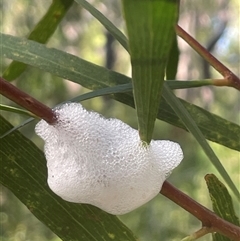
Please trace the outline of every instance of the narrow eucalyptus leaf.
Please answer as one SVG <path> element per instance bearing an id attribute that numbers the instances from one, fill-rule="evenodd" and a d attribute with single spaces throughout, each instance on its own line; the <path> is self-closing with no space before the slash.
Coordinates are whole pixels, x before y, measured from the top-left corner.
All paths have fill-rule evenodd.
<path id="1" fill-rule="evenodd" d="M 210 197 L 212 202 L 213 210 L 218 216 L 234 224 L 239 226 L 240 225 L 239 220 L 240 219 L 236 216 L 233 204 L 232 199 L 227 189 L 222 182 L 219 181 L 217 177 L 213 174 L 209 174 L 205 176 L 206 183 L 208 187 Z M 212 235 L 213 239 L 213 241 L 230 241 L 232 240 L 218 233 L 216 233 Z"/>
<path id="2" fill-rule="evenodd" d="M 62 78 L 68 79 L 85 87 L 93 90 L 125 84 L 131 83 L 131 79 L 129 77 L 96 65 L 74 56 L 53 48 L 48 48 L 44 45 L 22 38 L 6 35 L 0 33 L 0 46 L 3 56 L 4 57 L 18 61 L 22 61 L 24 63 L 38 68 L 44 71 L 47 71 Z M 223 145 L 235 150 L 240 151 L 240 129 L 239 125 L 235 124 L 183 100 L 181 101 L 187 109 L 202 132 L 204 134 L 205 138 Z M 186 129 L 184 124 L 175 113 L 165 100 L 161 99 L 157 117 L 166 122 L 184 129 Z M 133 107 L 134 107 L 133 96 L 129 92 L 112 96 L 122 102 Z"/>
<path id="3" fill-rule="evenodd" d="M 91 4 L 84 0 L 75 0 L 75 1 L 88 11 L 104 26 L 114 37 L 127 51 L 128 49 L 128 45 L 126 36 L 110 21 L 100 12 L 92 5 Z"/>
<path id="4" fill-rule="evenodd" d="M 33 40 L 40 43 L 46 43 L 52 35 L 56 29 L 62 19 L 72 4 L 74 0 L 54 0 L 46 13 L 35 27 L 30 33 L 28 37 L 29 40 Z M 4 72 L 3 77 L 3 78 L 7 80 L 11 81 L 15 79 L 21 74 L 24 72 L 27 67 L 27 65 L 21 62 L 15 61 L 14 60 Z"/>
<path id="5" fill-rule="evenodd" d="M 35 144 L 21 134 L 17 131 L 0 140 L 0 167 L 0 183 L 5 186 L 15 194 L 27 207 L 34 215 L 63 240 L 80 241 L 78 240 L 93 241 L 112 241 L 113 239 L 121 241 L 137 241 L 132 233 L 118 218 L 90 205 L 84 205 L 70 203 L 56 196 L 49 188 L 47 184 L 47 172 L 46 161 L 43 152 L 37 148 Z M 4 119 L 0 115 L 0 135 L 13 127 Z"/>
<path id="6" fill-rule="evenodd" d="M 229 186 L 239 201 L 240 199 L 240 195 L 239 191 L 236 187 L 228 173 L 210 146 L 199 128 L 189 112 L 168 87 L 166 84 L 164 87 L 165 92 L 163 94 L 164 99 L 166 100 L 185 125 L 186 127 L 189 131 L 195 138 L 198 142 L 209 159 Z"/>

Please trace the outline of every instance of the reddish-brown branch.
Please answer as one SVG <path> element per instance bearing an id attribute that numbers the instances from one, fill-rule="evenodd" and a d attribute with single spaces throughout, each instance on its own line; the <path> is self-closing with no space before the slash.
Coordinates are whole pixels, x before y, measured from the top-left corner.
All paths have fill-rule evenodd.
<path id="1" fill-rule="evenodd" d="M 162 188 L 161 193 L 168 198 L 192 214 L 202 222 L 203 226 L 210 228 L 212 230 L 220 233 L 227 236 L 233 240 L 240 240 L 240 228 L 222 219 L 209 210 L 192 199 L 180 191 L 167 182 L 165 182 Z M 23 92 L 11 84 L 0 77 L 0 93 L 34 114 L 48 122 L 50 124 L 54 124 L 56 121 L 56 117 L 53 111 L 49 108 L 27 94 Z"/>
<path id="2" fill-rule="evenodd" d="M 236 241 L 240 240 L 240 227 L 226 221 L 219 217 L 211 211 L 209 210 L 186 195 L 166 181 L 165 181 L 160 192 L 162 194 L 187 211 L 193 215 L 201 221 L 203 226 L 207 227 L 212 229 L 213 231 L 218 232 L 228 237 L 233 240 L 237 240 Z"/>
<path id="3" fill-rule="evenodd" d="M 1 94 L 19 105 L 28 110 L 37 116 L 46 121 L 50 124 L 54 124 L 56 120 L 56 117 L 54 113 L 51 109 L 35 99 L 22 91 L 2 78 L 1 76 L 0 79 L 0 94 Z"/>
<path id="4" fill-rule="evenodd" d="M 176 31 L 177 35 L 183 39 L 199 54 L 213 67 L 227 80 L 226 85 L 227 86 L 231 86 L 239 90 L 240 90 L 240 79 L 218 60 L 209 52 L 198 42 L 185 31 L 179 26 L 177 24 L 176 29 Z"/>

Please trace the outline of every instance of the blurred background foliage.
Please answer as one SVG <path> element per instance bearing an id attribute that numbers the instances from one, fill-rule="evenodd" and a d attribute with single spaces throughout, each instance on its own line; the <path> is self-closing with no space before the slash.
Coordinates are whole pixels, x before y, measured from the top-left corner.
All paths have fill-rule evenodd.
<path id="1" fill-rule="evenodd" d="M 239 14 L 240 4 L 239 0 L 211 0 L 207 1 L 187 0 L 181 0 L 179 24 L 233 71 L 236 75 L 240 76 Z M 47 44 L 47 46 L 57 48 L 97 64 L 122 73 L 130 76 L 130 63 L 128 54 L 87 11 L 83 10 L 78 4 L 74 3 Z M 200 222 L 178 206 L 159 194 L 155 199 L 142 207 L 119 218 L 143 241 L 154 240 L 178 240 L 201 227 Z M 212 173 L 218 174 L 198 145 L 194 139 L 189 133 L 158 120 L 157 120 L 153 139 L 169 139 L 180 143 L 184 151 L 185 156 L 184 160 L 169 179 L 171 183 L 205 206 L 211 208 L 210 200 L 204 178 L 205 174 Z M 60 239 L 35 218 L 21 202 L 10 192 L 2 186 L 0 192 L 0 239 L 4 241 L 47 240 L 56 241 Z M 60 102 L 89 91 L 85 88 L 34 68 L 30 67 L 12 83 L 52 108 Z M 47 0 L 1 0 L 0 5 L 3 14 L 0 20 L 1 32 L 17 36 L 27 36 L 47 10 L 52 2 Z M 240 124 L 240 99 L 238 91 L 229 88 L 207 87 L 177 91 L 178 96 L 204 108 L 233 122 Z M 219 74 L 197 55 L 183 40 L 179 39 L 180 59 L 176 79 L 183 80 L 210 78 L 220 78 Z M 137 128 L 136 112 L 132 109 L 105 96 L 82 102 L 87 109 L 92 109 L 101 113 L 105 116 L 119 118 L 133 127 Z M 239 153 L 214 143 L 210 143 L 216 153 L 238 187 L 240 186 L 239 173 L 240 167 L 239 163 L 240 157 Z M 118 27 L 125 32 L 124 22 L 121 13 L 120 1 L 104 0 L 91 0 L 90 2 L 113 22 Z M 43 143 L 35 134 L 34 129 L 35 123 L 21 129 L 22 133 L 42 147 Z M 26 117 L 1 111 L 1 113 L 15 126 L 21 123 Z M 1 75 L 10 63 L 9 59 L 3 59 L 0 68 Z M 16 105 L 1 96 L 1 102 L 5 104 Z M 240 209 L 239 204 L 235 202 L 236 215 L 240 216 Z M 199 240 L 211 240 L 211 235 L 208 235 Z"/>

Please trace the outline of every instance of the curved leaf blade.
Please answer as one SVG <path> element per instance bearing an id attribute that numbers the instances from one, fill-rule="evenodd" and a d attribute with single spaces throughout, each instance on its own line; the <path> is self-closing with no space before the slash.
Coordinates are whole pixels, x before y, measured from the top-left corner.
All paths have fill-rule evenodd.
<path id="1" fill-rule="evenodd" d="M 2 110 L 18 114 L 20 114 L 36 118 L 39 118 L 30 112 L 26 110 L 19 108 L 14 107 L 1 104 L 0 105 L 0 110 Z"/>
<path id="2" fill-rule="evenodd" d="M 30 33 L 28 37 L 29 40 L 33 40 L 40 43 L 46 43 L 59 25 L 59 23 L 65 15 L 68 10 L 72 4 L 74 0 L 55 0 L 56 1 L 53 1 L 48 10 L 46 13 L 35 27 Z M 9 81 L 16 79 L 19 75 L 23 73 L 27 67 L 27 65 L 21 62 L 15 61 L 14 60 L 4 72 L 3 77 L 3 78 Z"/>
<path id="3" fill-rule="evenodd" d="M 0 48 L 4 57 L 23 62 L 63 78 L 68 79 L 85 87 L 93 90 L 124 84 L 130 83 L 131 79 L 126 76 L 96 65 L 69 54 L 63 52 L 56 49 L 50 49 L 45 46 L 35 42 L 21 38 L 16 37 L 3 34 L 0 34 L 1 41 L 0 42 Z M 226 146 L 232 149 L 240 151 L 240 129 L 239 125 L 230 122 L 188 102 L 181 100 L 181 103 L 183 103 L 206 138 L 210 140 Z M 165 100 L 161 98 L 160 107 L 158 111 L 158 118 L 171 124 L 177 126 L 186 130 L 186 127 Z M 132 96 L 126 93 L 114 95 L 117 100 L 134 107 Z"/>
<path id="4" fill-rule="evenodd" d="M 0 136 L 0 140 L 1 139 L 5 137 L 15 131 L 21 128 L 34 121 L 36 119 L 34 118 L 30 118 L 26 120 L 20 124 L 10 129 L 4 133 L 3 132 Z"/>
<path id="5" fill-rule="evenodd" d="M 165 84 L 164 88 L 165 92 L 163 94 L 164 99 L 166 100 L 185 125 L 186 127 L 189 131 L 195 138 L 198 142 L 209 159 L 229 186 L 237 198 L 240 200 L 240 194 L 234 183 L 228 173 L 225 169 L 216 155 L 206 140 L 204 136 L 191 116 L 188 112 L 187 110 L 177 98 Z"/>
<path id="6" fill-rule="evenodd" d="M 132 92 L 132 83 L 128 83 L 126 84 L 118 85 L 111 87 L 104 88 L 98 89 L 88 93 L 83 94 L 67 101 L 61 103 L 58 105 L 62 105 L 62 104 L 70 101 L 71 102 L 79 102 L 93 98 L 102 96 L 106 95 L 110 95 L 122 93 L 127 93 Z M 170 89 L 187 88 L 193 88 L 197 86 L 202 86 L 207 84 L 208 80 L 198 81 L 172 81 L 170 80 L 164 83 L 169 86 Z M 2 138 L 16 130 L 17 130 L 33 121 L 35 117 L 36 118 L 38 117 L 34 116 L 34 118 L 31 118 L 25 121 L 21 124 L 13 128 L 2 135 L 1 134 L 0 138 Z M 32 116 L 32 113 L 29 112 L 25 110 L 19 109 L 21 113 L 23 110 L 23 112 Z M 0 109 L 4 106 L 0 104 Z M 9 108 L 13 108 L 11 107 L 9 106 Z M 159 115 L 158 113 L 158 117 L 159 119 Z"/>
<path id="7" fill-rule="evenodd" d="M 7 136 L 3 139 L 0 139 L 0 167 L 0 182 L 14 193 L 28 208 L 34 215 L 54 232 L 63 240 L 80 241 L 78 240 L 93 241 L 110 241 L 114 240 L 125 241 L 137 241 L 132 233 L 118 218 L 90 205 L 83 205 L 70 203 L 63 200 L 52 192 L 47 185 L 47 174 L 46 161 L 43 152 L 34 145 L 30 140 L 23 136 L 20 132 L 17 131 Z M 0 135 L 12 127 L 5 119 L 0 116 Z"/>
<path id="8" fill-rule="evenodd" d="M 117 85 L 118 86 L 109 87 L 101 89 L 98 89 L 94 91 L 87 93 L 81 95 L 67 101 L 61 103 L 58 105 L 61 105 L 68 102 L 79 102 L 93 98 L 101 96 L 113 94 L 118 93 L 131 92 L 132 90 L 132 85 L 130 82 L 129 84 Z M 30 118 L 25 121 L 19 125 L 15 127 L 14 127 L 5 133 L 1 135 L 0 134 L 0 138 L 3 138 L 8 135 L 26 125 L 30 123 L 36 118 L 38 118 L 39 117 L 35 116 L 30 112 L 22 109 L 16 108 L 9 106 L 7 106 L 0 104 L 0 109 L 8 111 L 13 112 L 20 114 L 24 114 L 30 116 L 34 116 L 34 118 Z"/>
<path id="9" fill-rule="evenodd" d="M 88 11 L 104 26 L 113 36 L 127 51 L 128 49 L 127 39 L 126 36 L 110 21 L 100 12 L 92 5 L 91 4 L 84 0 L 75 0 L 75 1 Z"/>

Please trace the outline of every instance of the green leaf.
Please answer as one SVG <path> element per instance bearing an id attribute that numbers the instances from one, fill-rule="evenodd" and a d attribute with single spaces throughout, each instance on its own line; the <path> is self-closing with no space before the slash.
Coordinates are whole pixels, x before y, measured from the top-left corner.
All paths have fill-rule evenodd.
<path id="1" fill-rule="evenodd" d="M 239 220 L 239 219 L 236 215 L 234 209 L 231 196 L 229 194 L 227 189 L 222 182 L 219 181 L 216 176 L 212 174 L 209 174 L 205 176 L 206 184 L 207 184 L 210 196 L 212 202 L 213 210 L 217 215 L 227 221 L 239 226 L 240 225 Z M 213 240 L 216 241 L 230 241 L 230 239 L 218 233 L 214 234 L 213 235 Z"/>
<path id="2" fill-rule="evenodd" d="M 85 0 L 75 0 L 75 1 L 88 11 L 104 26 L 113 36 L 127 51 L 128 48 L 127 39 L 125 35 L 117 28 L 116 28 L 114 24 L 108 20 L 105 16 Z"/>
<path id="3" fill-rule="evenodd" d="M 215 241 L 232 241 L 232 239 L 227 238 L 227 237 L 222 235 L 218 233 L 214 233 L 213 235 L 212 233 L 212 240 Z"/>
<path id="4" fill-rule="evenodd" d="M 74 98 L 61 103 L 60 104 L 71 101 L 72 102 L 79 102 L 93 98 L 102 96 L 106 95 L 110 95 L 119 93 L 123 93 L 132 92 L 132 83 L 127 83 L 129 84 L 116 85 L 116 86 L 98 89 L 88 93 L 83 94 Z M 196 87 L 196 85 L 200 86 L 204 85 L 205 81 L 180 81 L 182 82 L 176 81 L 169 81 L 165 83 L 172 89 L 181 88 L 187 88 Z M 0 109 L 18 113 L 20 114 L 24 114 L 32 116 L 34 115 L 28 111 L 21 109 L 16 109 L 12 111 L 13 107 L 7 106 L 7 108 L 0 104 Z M 2 138 L 16 130 L 28 124 L 33 121 L 36 116 L 34 116 L 34 117 L 27 120 L 0 136 L 0 138 Z M 194 82 L 198 82 L 199 83 L 194 83 Z"/>
<path id="5" fill-rule="evenodd" d="M 117 85 L 112 87 L 108 87 L 99 89 L 93 91 L 73 98 L 64 102 L 60 103 L 60 105 L 67 102 L 71 101 L 72 102 L 79 102 L 93 98 L 102 96 L 106 95 L 110 95 L 122 93 L 128 93 L 132 92 L 132 83 L 126 83 L 128 84 Z M 171 89 L 186 88 L 193 88 L 197 86 L 203 86 L 208 85 L 208 83 L 212 80 L 192 81 L 172 81 L 170 80 L 164 83 Z M 37 118 L 35 115 L 34 117 L 29 119 L 25 121 L 19 125 L 13 128 L 2 135 L 1 134 L 0 138 L 2 138 L 16 130 L 30 123 L 34 120 L 34 118 Z M 18 113 L 22 114 L 26 114 L 32 116 L 33 114 L 25 110 L 19 109 L 15 112 L 21 111 Z M 8 110 L 11 111 L 13 107 L 8 106 Z M 3 111 L 4 109 L 3 105 L 0 104 L 0 110 L 2 107 Z M 158 119 L 159 117 L 159 112 L 158 114 Z M 186 102 L 187 106 L 189 105 Z M 134 105 L 131 106 L 134 108 Z"/>
<path id="6" fill-rule="evenodd" d="M 116 93 L 132 92 L 132 84 L 130 83 L 128 84 L 118 85 L 116 86 L 100 89 L 87 93 L 81 95 L 73 98 L 64 102 L 63 102 L 58 105 L 61 105 L 65 103 L 70 101 L 73 102 L 79 102 L 93 98 L 101 96 L 108 95 Z M 0 109 L 4 110 L 21 114 L 30 115 L 28 116 L 33 116 L 35 117 L 33 118 L 30 118 L 25 121 L 19 125 L 9 130 L 1 135 L 0 134 L 0 138 L 3 138 L 8 135 L 22 127 L 32 122 L 34 119 L 34 118 L 38 118 L 31 113 L 31 112 L 21 109 L 12 107 L 11 106 L 7 106 L 0 104 Z"/>
<path id="7" fill-rule="evenodd" d="M 166 79 L 168 80 L 175 79 L 176 77 L 178 67 L 179 55 L 179 51 L 178 46 L 177 37 L 175 34 L 174 39 L 174 40 L 171 47 L 171 51 L 170 52 L 168 61 L 166 71 Z"/>
<path id="8" fill-rule="evenodd" d="M 165 70 L 175 33 L 174 26 L 176 25 L 178 17 L 178 1 L 174 0 L 169 1 L 163 0 L 140 0 L 136 2 L 136 0 L 122 0 L 123 8 L 128 32 L 130 56 L 131 56 L 132 72 L 133 90 L 136 110 L 137 110 L 139 134 L 142 140 L 148 143 L 151 141 L 155 120 L 157 116 L 161 94 L 162 87 L 164 80 Z"/>
<path id="9" fill-rule="evenodd" d="M 203 150 L 208 157 L 211 162 L 216 168 L 220 174 L 224 179 L 238 199 L 240 200 L 240 194 L 228 173 L 225 169 L 216 155 L 206 140 L 204 136 L 194 120 L 187 110 L 166 85 L 164 87 L 165 92 L 163 94 L 164 99 L 166 100 L 185 125 L 187 128 L 192 134 L 201 146 Z"/>
<path id="10" fill-rule="evenodd" d="M 3 56 L 12 59 L 23 62 L 58 76 L 72 81 L 78 83 L 87 88 L 94 90 L 123 84 L 130 83 L 131 79 L 121 74 L 108 70 L 104 68 L 88 62 L 77 57 L 55 49 L 50 49 L 45 46 L 35 42 L 21 38 L 16 37 L 3 34 L 0 34 L 0 48 Z M 235 124 L 213 114 L 201 108 L 182 100 L 181 101 L 189 112 L 196 123 L 206 138 L 210 140 L 226 146 L 232 149 L 240 151 L 240 127 Z M 184 129 L 187 129 L 183 123 L 163 98 L 160 102 L 160 107 L 158 111 L 158 118 L 166 122 Z M 131 94 L 124 93 L 113 96 L 113 97 L 122 102 L 133 107 L 134 107 L 133 99 Z"/>
<path id="11" fill-rule="evenodd" d="M 212 79 L 206 79 L 202 80 L 186 80 L 188 81 L 180 80 L 182 81 L 176 80 L 178 81 L 172 80 L 168 80 L 164 83 L 171 89 L 180 89 L 193 88 L 205 86 L 210 85 L 214 84 L 213 83 Z"/>
<path id="12" fill-rule="evenodd" d="M 36 118 L 39 118 L 30 112 L 26 110 L 18 108 L 5 105 L 1 104 L 0 105 L 0 110 L 2 110 L 14 113 L 25 115 Z"/>
<path id="13" fill-rule="evenodd" d="M 74 0 L 54 0 L 46 13 L 35 27 L 28 37 L 29 40 L 33 40 L 40 43 L 46 43 L 54 32 L 58 26 L 60 22 L 72 4 Z M 15 79 L 21 74 L 24 72 L 27 67 L 27 65 L 23 63 L 15 61 L 14 60 L 4 72 L 3 77 L 3 78 L 7 80 L 11 81 Z"/>
<path id="14" fill-rule="evenodd" d="M 34 121 L 36 119 L 34 118 L 30 118 L 26 120 L 20 124 L 12 128 L 6 132 L 1 134 L 0 137 L 0 139 L 5 137 L 15 131 L 19 129 L 24 126 L 25 126 L 30 123 Z"/>
<path id="15" fill-rule="evenodd" d="M 38 149 L 30 140 L 23 136 L 20 132 L 17 131 L 13 134 L 9 135 L 3 139 L 0 139 L 0 183 L 12 190 L 17 197 L 23 202 L 34 215 L 54 232 L 63 240 L 72 241 L 77 241 L 81 240 L 88 241 L 105 241 L 109 240 L 128 241 L 136 241 L 136 239 L 130 230 L 120 222 L 118 218 L 90 205 L 82 204 L 75 204 L 64 201 L 50 190 L 47 184 L 47 174 L 46 161 L 43 152 Z M 7 121 L 0 116 L 0 135 L 12 127 Z"/>
<path id="16" fill-rule="evenodd" d="M 177 41 L 177 37 L 175 34 L 171 48 L 170 52 L 166 71 L 167 79 L 169 80 L 167 84 L 168 84 L 171 89 L 176 89 L 191 88 L 200 87 L 208 85 L 214 85 L 213 80 L 209 79 L 201 80 L 176 81 L 170 79 L 175 79 L 176 74 L 177 72 L 179 53 L 178 45 Z M 90 13 L 107 29 L 124 48 L 128 51 L 128 41 L 125 35 L 114 25 L 101 13 L 85 0 L 74 0 L 78 3 Z"/>
<path id="17" fill-rule="evenodd" d="M 101 89 L 96 90 L 82 95 L 75 97 L 69 101 L 78 102 L 86 100 L 97 97 L 107 95 L 119 93 L 132 92 L 132 85 L 130 82 L 129 84 L 117 85 L 118 86 L 109 87 Z"/>

